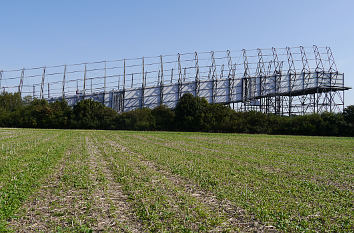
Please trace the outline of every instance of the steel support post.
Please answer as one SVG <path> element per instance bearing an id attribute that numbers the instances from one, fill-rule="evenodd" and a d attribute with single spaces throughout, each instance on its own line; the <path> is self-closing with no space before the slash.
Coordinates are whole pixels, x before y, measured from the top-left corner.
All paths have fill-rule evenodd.
<path id="1" fill-rule="evenodd" d="M 182 76 L 182 69 L 181 64 L 180 55 L 178 52 L 178 74 L 179 72 L 178 77 L 178 101 L 181 98 L 183 85 Z"/>
<path id="2" fill-rule="evenodd" d="M 196 72 L 195 77 L 195 95 L 196 97 L 199 96 L 200 85 L 199 72 L 198 56 L 198 54 L 196 51 L 194 55 L 195 67 L 195 74 Z"/>
<path id="3" fill-rule="evenodd" d="M 25 69 L 23 68 L 21 72 L 20 81 L 18 88 L 18 92 L 22 98 L 22 92 L 23 82 Z"/>
<path id="4" fill-rule="evenodd" d="M 41 87 L 40 98 L 43 99 L 44 97 L 44 85 L 45 77 L 46 69 L 44 66 L 42 76 Z"/>
<path id="5" fill-rule="evenodd" d="M 211 73 L 212 85 L 212 103 L 215 103 L 216 99 L 217 91 L 217 82 L 216 65 L 215 60 L 214 51 L 211 51 L 211 71 L 210 69 Z"/>
<path id="6" fill-rule="evenodd" d="M 142 57 L 142 80 L 141 95 L 140 104 L 140 108 L 143 108 L 144 106 L 144 99 L 145 91 L 144 93 L 145 89 L 145 76 L 144 78 L 145 73 L 144 68 L 145 70 L 144 63 L 144 57 Z"/>
<path id="7" fill-rule="evenodd" d="M 65 64 L 64 66 L 63 78 L 62 83 L 62 99 L 65 100 L 65 88 L 66 76 L 66 72 L 67 68 Z"/>
<path id="8" fill-rule="evenodd" d="M 85 99 L 86 91 L 86 80 L 87 68 L 86 63 L 84 69 L 84 73 L 83 88 L 83 95 Z"/>
<path id="9" fill-rule="evenodd" d="M 163 101 L 164 95 L 163 96 L 164 88 L 164 73 L 163 62 L 162 55 L 160 55 L 160 65 L 161 73 L 160 88 L 160 100 L 159 105 L 163 105 Z"/>

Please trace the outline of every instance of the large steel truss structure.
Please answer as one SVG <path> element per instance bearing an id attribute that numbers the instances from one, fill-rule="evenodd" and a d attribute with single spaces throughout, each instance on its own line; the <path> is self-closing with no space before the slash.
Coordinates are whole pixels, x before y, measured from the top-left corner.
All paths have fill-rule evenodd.
<path id="1" fill-rule="evenodd" d="M 344 85 L 344 74 L 338 71 L 331 49 L 314 45 L 313 47 L 294 47 L 244 50 L 238 51 L 219 51 L 184 53 L 157 56 L 82 63 L 66 65 L 35 67 L 27 69 L 6 70 L 0 71 L 0 89 L 5 92 L 19 92 L 22 97 L 43 98 L 52 101 L 65 98 L 71 106 L 83 99 L 91 98 L 104 104 L 120 112 L 146 107 L 152 108 L 162 104 L 173 108 L 183 94 L 188 93 L 205 98 L 211 103 L 218 103 L 229 105 L 236 110 L 243 111 L 253 110 L 281 115 L 301 115 L 309 113 L 336 112 L 342 111 L 344 107 L 344 91 L 350 89 Z"/>

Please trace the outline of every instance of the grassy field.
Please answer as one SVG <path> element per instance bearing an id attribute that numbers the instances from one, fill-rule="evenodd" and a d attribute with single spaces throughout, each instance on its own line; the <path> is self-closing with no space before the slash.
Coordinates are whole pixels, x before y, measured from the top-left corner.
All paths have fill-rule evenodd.
<path id="1" fill-rule="evenodd" d="M 354 232 L 353 202 L 354 176 L 354 138 L 312 137 L 197 133 L 61 130 L 0 129 L 0 231 L 29 232 L 123 232 L 221 232 L 249 231 L 280 232 L 284 231 L 329 232 Z"/>

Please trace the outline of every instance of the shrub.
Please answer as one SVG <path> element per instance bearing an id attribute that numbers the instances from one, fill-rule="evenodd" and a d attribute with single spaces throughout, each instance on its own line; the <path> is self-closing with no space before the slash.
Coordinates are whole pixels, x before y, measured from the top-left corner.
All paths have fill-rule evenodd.
<path id="1" fill-rule="evenodd" d="M 155 129 L 158 130 L 174 130 L 175 118 L 175 113 L 171 109 L 164 105 L 162 105 L 155 108 L 151 111 L 151 113 L 155 121 Z"/>
<path id="2" fill-rule="evenodd" d="M 87 99 L 80 102 L 74 106 L 73 111 L 73 119 L 72 126 L 76 128 L 91 129 L 113 129 L 115 125 L 115 121 L 117 117 L 117 113 L 113 109 L 106 107 L 101 103 L 94 101 L 90 99 Z"/>
<path id="3" fill-rule="evenodd" d="M 177 129 L 181 130 L 190 131 L 195 131 L 202 130 L 204 125 L 203 122 L 207 109 L 208 103 L 204 98 L 196 97 L 189 93 L 183 95 L 178 102 L 175 109 L 176 125 Z"/>
<path id="4" fill-rule="evenodd" d="M 155 120 L 152 114 L 152 113 L 151 109 L 147 108 L 141 108 L 143 109 L 138 109 L 128 112 L 123 113 L 118 117 L 117 126 L 118 129 L 133 130 L 154 130 L 155 128 Z"/>

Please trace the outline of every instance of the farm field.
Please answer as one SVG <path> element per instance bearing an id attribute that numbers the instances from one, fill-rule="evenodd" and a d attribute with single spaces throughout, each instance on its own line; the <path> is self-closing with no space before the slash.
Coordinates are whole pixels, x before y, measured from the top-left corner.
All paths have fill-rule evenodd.
<path id="1" fill-rule="evenodd" d="M 354 138 L 316 137 L 196 133 L 72 130 L 0 129 L 0 232 L 152 232 L 289 232 L 303 231 L 312 232 L 354 232 L 353 202 L 354 178 Z"/>

